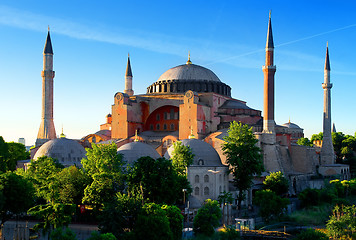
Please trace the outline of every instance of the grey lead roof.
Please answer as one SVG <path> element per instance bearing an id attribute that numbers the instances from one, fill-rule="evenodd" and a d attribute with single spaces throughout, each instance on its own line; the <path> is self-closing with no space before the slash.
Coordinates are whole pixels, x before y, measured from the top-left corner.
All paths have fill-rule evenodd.
<path id="1" fill-rule="evenodd" d="M 48 30 L 48 33 L 44 49 L 44 53 L 47 54 L 53 54 L 52 44 L 51 43 L 50 33 Z"/>
<path id="2" fill-rule="evenodd" d="M 222 106 L 219 107 L 219 109 L 226 109 L 224 108 L 231 109 L 248 109 L 255 110 L 251 108 L 246 105 L 246 104 L 239 101 L 233 100 L 228 100 L 224 102 Z"/>
<path id="3" fill-rule="evenodd" d="M 325 66 L 325 70 L 329 70 L 330 71 L 329 55 L 328 48 L 328 46 L 326 50 Z"/>
<path id="4" fill-rule="evenodd" d="M 272 31 L 271 16 L 269 18 L 268 30 L 267 37 L 266 48 L 274 48 L 273 37 Z"/>

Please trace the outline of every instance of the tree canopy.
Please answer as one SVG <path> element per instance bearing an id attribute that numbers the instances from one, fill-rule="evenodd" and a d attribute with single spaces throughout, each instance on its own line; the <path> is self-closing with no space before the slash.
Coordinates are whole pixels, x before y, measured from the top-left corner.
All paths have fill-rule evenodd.
<path id="1" fill-rule="evenodd" d="M 278 195 L 282 195 L 287 193 L 289 188 L 289 184 L 288 180 L 284 177 L 283 173 L 279 171 L 280 172 L 273 172 L 268 175 L 263 182 L 264 186 L 264 189 L 269 189 L 274 192 Z"/>
<path id="2" fill-rule="evenodd" d="M 173 143 L 173 149 L 171 159 L 173 167 L 180 175 L 186 175 L 186 170 L 193 162 L 194 155 L 192 152 L 191 148 L 188 146 L 183 145 L 181 141 L 177 141 Z"/>
<path id="3" fill-rule="evenodd" d="M 224 137 L 225 142 L 223 145 L 223 150 L 230 168 L 230 172 L 232 173 L 235 186 L 239 189 L 239 194 L 238 201 L 239 209 L 241 206 L 241 202 L 243 199 L 243 192 L 251 187 L 254 175 L 259 175 L 264 169 L 262 158 L 261 149 L 258 147 L 256 145 L 258 141 L 255 137 L 252 132 L 252 128 L 250 128 L 246 125 L 232 121 L 228 131 L 228 135 Z"/>
<path id="4" fill-rule="evenodd" d="M 197 214 L 194 219 L 194 225 L 193 229 L 196 234 L 202 234 L 208 236 L 214 235 L 213 234 L 215 230 L 214 229 L 219 226 L 219 221 L 222 215 L 218 202 L 215 200 L 207 199 L 202 206 L 198 211 Z"/>

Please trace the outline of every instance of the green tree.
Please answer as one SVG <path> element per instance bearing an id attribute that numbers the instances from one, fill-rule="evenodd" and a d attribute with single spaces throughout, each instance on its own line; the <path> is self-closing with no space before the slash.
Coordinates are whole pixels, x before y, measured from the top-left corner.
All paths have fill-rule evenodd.
<path id="1" fill-rule="evenodd" d="M 173 167 L 180 175 L 186 175 L 186 170 L 193 162 L 194 155 L 192 152 L 191 148 L 188 146 L 183 145 L 181 141 L 176 141 L 173 145 L 173 149 L 171 159 Z"/>
<path id="2" fill-rule="evenodd" d="M 356 209 L 355 205 L 351 205 L 353 206 L 337 206 L 333 209 L 333 213 L 327 223 L 326 226 L 329 236 L 333 238 L 334 239 L 354 239 L 356 236 Z"/>
<path id="3" fill-rule="evenodd" d="M 58 175 L 64 167 L 56 160 L 46 156 L 37 158 L 37 160 L 32 160 L 30 166 L 25 175 L 34 185 L 36 192 L 37 197 L 42 198 L 47 201 L 54 202 L 58 197 L 59 192 L 58 189 L 59 184 L 58 183 Z"/>
<path id="4" fill-rule="evenodd" d="M 9 152 L 7 143 L 4 140 L 2 136 L 0 136 L 0 173 L 2 173 L 6 171 L 7 169 L 7 161 L 9 156 Z"/>
<path id="5" fill-rule="evenodd" d="M 150 202 L 154 202 L 160 204 L 174 204 L 178 199 L 182 198 L 182 190 L 187 189 L 191 191 L 188 180 L 185 175 L 180 175 L 173 169 L 172 162 L 164 158 L 160 158 L 155 160 L 148 156 L 139 158 L 128 171 L 127 178 L 128 189 L 130 193 L 141 194 L 144 200 L 149 199 Z"/>
<path id="6" fill-rule="evenodd" d="M 66 168 L 65 168 L 60 171 L 57 176 L 58 184 L 58 195 L 57 202 L 64 203 L 69 203 L 78 205 L 82 203 L 82 200 L 84 196 L 84 190 L 90 182 L 90 178 L 83 172 L 83 170 L 75 166 L 71 166 Z"/>
<path id="7" fill-rule="evenodd" d="M 34 226 L 35 231 L 42 230 L 43 234 L 48 233 L 48 239 L 50 239 L 51 233 L 55 229 L 60 228 L 68 226 L 72 219 L 72 215 L 74 214 L 75 210 L 75 205 L 69 204 L 53 203 L 49 203 L 44 205 L 38 205 L 28 210 L 28 214 L 35 216 L 42 219 L 42 221 Z"/>
<path id="8" fill-rule="evenodd" d="M 175 206 L 166 205 L 162 205 L 161 208 L 165 213 L 167 218 L 168 218 L 170 229 L 172 233 L 173 240 L 180 240 L 182 237 L 183 221 L 183 217 L 179 208 Z"/>
<path id="9" fill-rule="evenodd" d="M 74 232 L 68 228 L 63 229 L 61 228 L 56 228 L 58 229 L 54 229 L 51 234 L 50 237 L 52 240 L 77 240 L 77 238 Z"/>
<path id="10" fill-rule="evenodd" d="M 263 182 L 264 186 L 264 189 L 269 189 L 274 192 L 278 195 L 283 195 L 287 193 L 289 188 L 289 184 L 288 180 L 284 177 L 282 172 L 278 171 L 279 172 L 273 172 L 268 175 Z"/>
<path id="11" fill-rule="evenodd" d="M 239 189 L 238 204 L 240 210 L 241 208 L 241 202 L 244 198 L 244 191 L 249 189 L 252 185 L 252 181 L 255 175 L 260 175 L 264 169 L 261 152 L 260 148 L 256 146 L 258 141 L 255 137 L 252 132 L 252 128 L 250 128 L 246 125 L 233 121 L 230 125 L 228 132 L 228 135 L 224 137 L 223 151 L 226 156 L 230 171 L 233 175 L 234 185 Z"/>
<path id="12" fill-rule="evenodd" d="M 150 240 L 169 240 L 173 239 L 173 235 L 170 227 L 170 223 L 165 211 L 161 207 L 160 205 L 153 203 L 146 203 L 143 207 L 139 215 L 135 225 L 134 231 L 134 236 L 137 240 L 141 239 Z"/>
<path id="13" fill-rule="evenodd" d="M 121 239 L 123 236 L 126 230 L 132 231 L 134 227 L 137 217 L 141 210 L 142 206 L 142 200 L 140 195 L 134 196 L 133 195 L 129 196 L 126 194 L 117 193 L 112 202 L 105 203 L 102 211 L 99 217 L 99 228 L 101 233 L 110 233 L 114 234 L 117 238 Z"/>
<path id="14" fill-rule="evenodd" d="M 307 229 L 298 234 L 297 235 L 295 239 L 298 240 L 329 240 L 329 237 L 324 233 L 317 230 L 311 229 Z"/>
<path id="15" fill-rule="evenodd" d="M 32 184 L 27 180 L 21 176 L 14 173 L 8 172 L 0 175 L 0 240 L 1 238 L 2 228 L 5 222 L 15 215 L 21 213 L 26 212 L 29 207 L 33 206 L 34 202 L 34 189 Z"/>
<path id="16" fill-rule="evenodd" d="M 7 162 L 7 166 L 8 170 L 14 171 L 16 169 L 17 161 L 21 160 L 25 160 L 30 159 L 30 155 L 29 152 L 26 151 L 26 146 L 20 143 L 10 142 L 6 144 L 8 145 L 9 156 Z"/>
<path id="17" fill-rule="evenodd" d="M 109 202 L 116 193 L 124 189 L 123 168 L 124 163 L 122 159 L 122 156 L 117 154 L 117 147 L 115 143 L 114 143 L 110 145 L 98 144 L 92 144 L 92 149 L 87 149 L 87 158 L 82 159 L 81 163 L 86 174 L 90 177 L 92 182 L 85 188 L 83 202 L 96 205 L 97 207 L 102 206 L 105 202 Z"/>
<path id="18" fill-rule="evenodd" d="M 117 238 L 111 233 L 107 233 L 101 234 L 97 232 L 92 232 L 91 237 L 87 239 L 90 240 L 116 240 Z"/>
<path id="19" fill-rule="evenodd" d="M 313 146 L 313 142 L 311 141 L 307 138 L 301 137 L 303 138 L 298 139 L 297 142 L 298 145 L 307 146 L 313 147 L 311 146 Z"/>
<path id="20" fill-rule="evenodd" d="M 254 202 L 258 207 L 259 205 L 259 213 L 262 218 L 267 222 L 271 220 L 271 219 L 278 218 L 282 216 L 289 203 L 289 199 L 280 197 L 275 193 L 268 189 L 267 190 L 263 190 L 257 191 L 255 195 Z"/>
<path id="21" fill-rule="evenodd" d="M 318 134 L 313 134 L 311 138 L 311 142 L 313 143 L 315 141 L 319 140 L 323 140 L 323 133 L 321 132 Z"/>
<path id="22" fill-rule="evenodd" d="M 219 226 L 219 221 L 222 215 L 218 202 L 214 200 L 208 199 L 204 202 L 204 203 L 202 207 L 199 209 L 197 214 L 194 219 L 194 223 L 193 231 L 197 234 L 202 234 L 208 236 L 214 235 L 215 230 L 213 229 Z"/>

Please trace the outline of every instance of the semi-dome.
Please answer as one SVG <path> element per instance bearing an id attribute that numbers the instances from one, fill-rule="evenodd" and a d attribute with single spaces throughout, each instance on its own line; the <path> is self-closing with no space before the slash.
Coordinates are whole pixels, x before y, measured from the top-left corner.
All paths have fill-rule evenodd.
<path id="1" fill-rule="evenodd" d="M 195 155 L 193 161 L 192 165 L 214 166 L 224 166 L 221 162 L 221 160 L 216 150 L 209 144 L 201 140 L 195 139 L 183 139 L 185 140 L 181 140 L 181 141 L 184 146 L 188 146 L 192 149 L 192 153 Z M 169 159 L 172 155 L 173 150 L 173 146 L 171 146 L 167 151 L 164 156 L 165 158 Z"/>
<path id="2" fill-rule="evenodd" d="M 160 158 L 160 156 L 157 151 L 147 144 L 141 142 L 135 141 L 136 142 L 131 142 L 124 145 L 118 148 L 117 153 L 123 155 L 123 160 L 128 164 L 132 164 L 139 158 L 148 156 L 154 159 Z"/>
<path id="3" fill-rule="evenodd" d="M 183 80 L 188 81 L 186 80 L 193 81 L 205 80 L 208 81 L 221 82 L 214 72 L 204 67 L 198 65 L 192 64 L 184 64 L 172 68 L 168 70 L 160 76 L 160 77 L 157 82 L 159 82 L 164 80 L 168 81 L 169 80 L 179 80 L 177 81 Z"/>
<path id="4" fill-rule="evenodd" d="M 63 137 L 61 138 L 53 139 L 43 144 L 37 151 L 33 159 L 35 160 L 40 157 L 45 156 L 52 157 L 50 158 L 56 159 L 65 166 L 76 165 L 81 165 L 81 159 L 86 156 L 86 152 L 83 146 L 78 143 L 77 141 Z"/>
<path id="5" fill-rule="evenodd" d="M 230 97 L 231 97 L 231 87 L 221 81 L 214 72 L 204 67 L 194 64 L 193 65 L 189 59 L 188 62 L 185 64 L 174 67 L 168 70 L 161 75 L 158 80 L 147 88 L 147 94 L 162 93 L 168 94 L 173 93 L 184 93 L 189 90 L 199 93 L 212 92 Z"/>
<path id="6" fill-rule="evenodd" d="M 292 124 L 289 120 L 289 122 L 282 125 L 283 126 L 288 127 L 286 128 L 300 129 L 301 129 L 297 124 L 293 123 Z"/>

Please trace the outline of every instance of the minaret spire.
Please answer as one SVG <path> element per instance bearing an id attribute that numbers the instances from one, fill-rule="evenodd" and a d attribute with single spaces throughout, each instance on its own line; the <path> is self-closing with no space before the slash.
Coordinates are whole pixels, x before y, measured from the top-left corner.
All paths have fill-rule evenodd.
<path id="1" fill-rule="evenodd" d="M 322 87 L 324 90 L 324 100 L 323 123 L 323 139 L 321 151 L 321 161 L 322 165 L 333 164 L 334 162 L 334 150 L 332 141 L 331 130 L 331 93 L 332 83 L 330 83 L 330 65 L 329 58 L 328 43 L 327 43 L 325 63 L 324 72 L 324 84 L 323 82 Z"/>
<path id="2" fill-rule="evenodd" d="M 53 50 L 51 41 L 50 33 L 48 29 L 48 32 L 43 54 L 43 70 L 41 74 L 42 76 L 42 118 L 37 138 L 36 143 L 37 146 L 41 145 L 46 142 L 52 139 L 56 139 L 56 133 L 53 120 L 53 80 L 55 73 L 53 70 Z"/>
<path id="3" fill-rule="evenodd" d="M 270 11 L 269 18 L 266 45 L 265 52 L 266 50 L 265 64 L 262 68 L 264 75 L 264 115 L 263 128 L 263 132 L 268 133 L 275 133 L 274 109 L 274 76 L 276 71 L 276 67 L 274 64 L 274 47 L 272 30 L 271 17 L 271 13 Z"/>
<path id="4" fill-rule="evenodd" d="M 126 93 L 130 96 L 131 96 L 135 93 L 134 92 L 132 88 L 132 79 L 133 77 L 131 67 L 130 60 L 130 56 L 128 53 L 127 68 L 126 66 L 125 83 L 125 88 L 124 93 Z"/>

